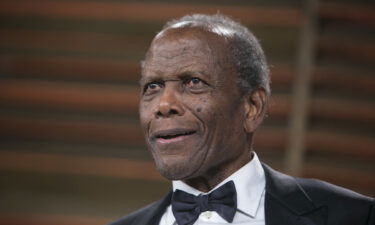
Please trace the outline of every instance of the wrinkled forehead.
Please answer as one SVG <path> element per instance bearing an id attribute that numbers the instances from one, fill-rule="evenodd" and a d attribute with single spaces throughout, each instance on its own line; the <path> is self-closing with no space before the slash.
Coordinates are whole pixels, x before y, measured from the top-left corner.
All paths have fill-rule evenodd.
<path id="1" fill-rule="evenodd" d="M 156 36 L 152 42 L 150 47 L 146 55 L 146 60 L 155 55 L 155 53 L 160 54 L 167 56 L 173 57 L 174 54 L 181 54 L 179 53 L 173 53 L 173 51 L 179 51 L 183 50 L 187 52 L 195 49 L 200 52 L 207 53 L 215 54 L 218 56 L 223 55 L 227 55 L 228 47 L 228 40 L 217 34 L 213 32 L 205 30 L 200 27 L 188 27 L 184 26 L 180 27 L 171 27 L 161 32 Z"/>
<path id="2" fill-rule="evenodd" d="M 233 69 L 233 65 L 232 54 L 230 54 L 227 42 L 224 38 L 214 33 L 194 27 L 184 27 L 182 28 L 171 28 L 166 30 L 162 35 L 158 35 L 153 41 L 144 61 L 142 68 L 142 77 L 157 74 L 178 74 L 187 70 L 204 72 L 208 74 L 221 74 L 221 71 L 228 71 Z"/>
<path id="3" fill-rule="evenodd" d="M 152 43 L 150 48 L 146 56 L 143 67 L 143 74 L 148 74 L 148 72 L 155 72 L 155 70 L 166 72 L 170 70 L 177 70 L 189 67 L 189 68 L 202 67 L 207 68 L 209 66 L 213 66 L 214 62 L 218 60 L 225 53 L 222 53 L 222 45 L 219 40 L 206 32 L 200 31 L 202 30 L 173 28 L 170 29 L 162 35 L 155 38 Z"/>

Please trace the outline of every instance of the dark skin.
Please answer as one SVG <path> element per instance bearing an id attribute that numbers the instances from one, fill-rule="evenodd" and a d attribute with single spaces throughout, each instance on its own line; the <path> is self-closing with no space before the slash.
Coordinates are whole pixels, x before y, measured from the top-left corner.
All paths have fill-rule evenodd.
<path id="1" fill-rule="evenodd" d="M 244 165 L 252 159 L 250 154 L 252 135 L 254 131 L 263 119 L 267 98 L 263 89 L 259 89 L 243 94 L 238 87 L 234 61 L 231 57 L 228 41 L 218 34 L 206 31 L 199 28 L 171 28 L 158 35 L 153 41 L 146 57 L 141 80 L 140 119 L 148 147 L 152 154 L 159 172 L 169 180 L 181 180 L 200 191 L 207 192 Z"/>

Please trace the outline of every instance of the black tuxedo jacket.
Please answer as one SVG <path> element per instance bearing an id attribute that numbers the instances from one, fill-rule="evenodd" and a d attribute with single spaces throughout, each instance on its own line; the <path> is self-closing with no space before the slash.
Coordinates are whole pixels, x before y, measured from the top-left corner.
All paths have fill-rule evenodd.
<path id="1" fill-rule="evenodd" d="M 296 178 L 278 172 L 263 164 L 266 178 L 265 215 L 266 225 L 375 225 L 375 200 L 351 191 L 319 180 Z M 162 199 L 144 208 L 109 225 L 158 225 L 160 220 L 166 209 L 170 204 L 172 191 Z"/>

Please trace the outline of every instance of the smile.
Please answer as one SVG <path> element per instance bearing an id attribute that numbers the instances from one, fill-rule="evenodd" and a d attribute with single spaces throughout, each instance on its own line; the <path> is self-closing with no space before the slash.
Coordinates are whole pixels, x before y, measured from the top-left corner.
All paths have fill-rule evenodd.
<path id="1" fill-rule="evenodd" d="M 155 141 L 156 139 L 156 142 L 162 144 L 166 144 L 181 141 L 191 136 L 197 132 L 193 130 L 181 129 L 171 129 L 169 130 L 164 130 L 155 132 L 152 136 Z"/>

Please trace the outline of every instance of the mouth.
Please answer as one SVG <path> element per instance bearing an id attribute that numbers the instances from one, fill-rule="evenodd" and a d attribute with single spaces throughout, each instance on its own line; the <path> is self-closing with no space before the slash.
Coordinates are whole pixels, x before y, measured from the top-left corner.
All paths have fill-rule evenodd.
<path id="1" fill-rule="evenodd" d="M 154 140 L 156 140 L 157 143 L 164 144 L 180 141 L 181 141 L 195 134 L 196 132 L 195 130 L 179 129 L 172 129 L 168 130 L 164 130 L 155 132 L 152 136 Z"/>

